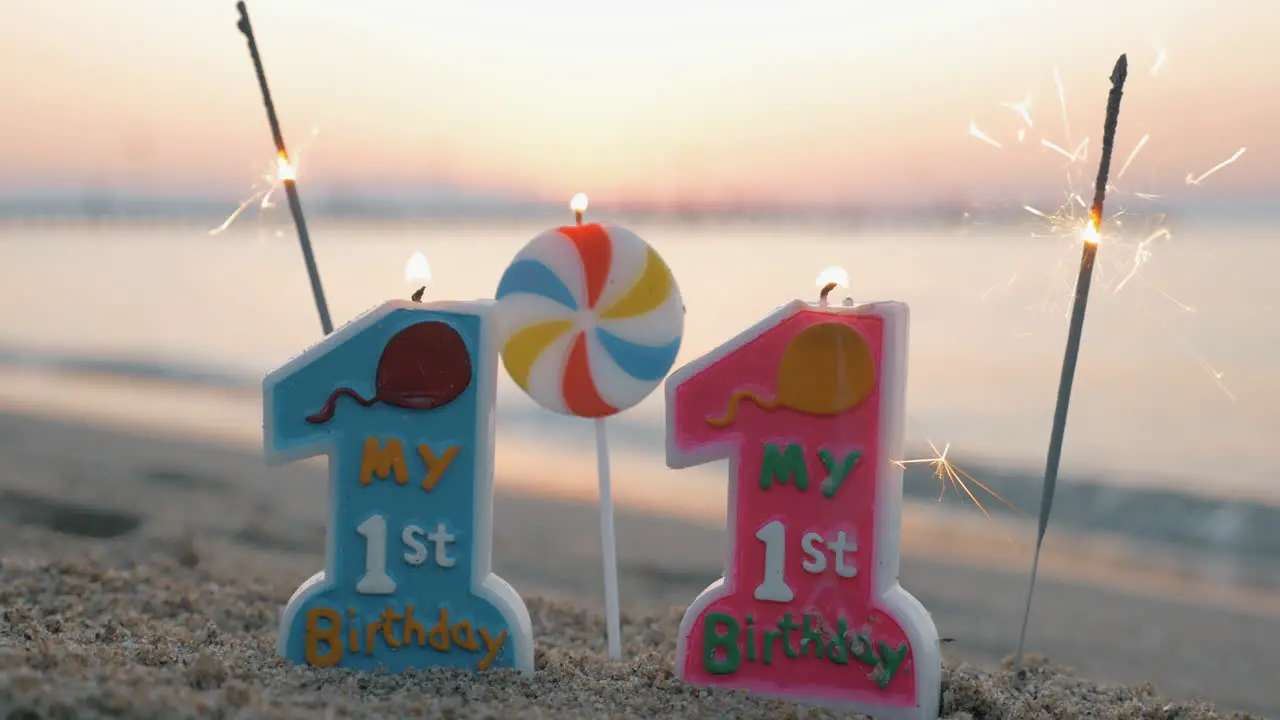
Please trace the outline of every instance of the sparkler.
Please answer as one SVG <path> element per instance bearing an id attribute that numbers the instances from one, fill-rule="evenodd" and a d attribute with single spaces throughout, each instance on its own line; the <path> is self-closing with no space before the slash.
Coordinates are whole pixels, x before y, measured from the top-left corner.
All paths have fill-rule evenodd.
<path id="1" fill-rule="evenodd" d="M 1024 614 L 1016 655 L 1019 665 L 1022 660 L 1026 632 L 1041 551 L 1053 500 L 1067 415 L 1089 292 L 1096 255 L 1109 172 L 1124 85 L 1127 75 L 1127 57 L 1121 54 L 1110 77 L 1112 85 L 1108 99 L 1099 169 L 1095 185 L 1095 193 L 1089 215 L 1089 222 L 1085 229 L 1082 255 L 1077 282 L 1047 459 L 1042 495 L 1037 538 Z"/>
<path id="2" fill-rule="evenodd" d="M 267 210 L 275 207 L 273 200 L 277 192 L 283 189 L 285 178 L 296 180 L 302 151 L 310 147 L 310 143 L 318 134 L 319 130 L 314 127 L 311 136 L 301 147 L 296 147 L 289 162 L 285 162 L 277 155 L 274 162 L 263 172 L 261 183 L 252 183 L 251 188 L 252 194 L 240 203 L 233 212 L 216 227 L 208 231 L 210 235 L 218 235 L 224 232 L 252 205 L 257 203 L 260 210 Z"/>
<path id="3" fill-rule="evenodd" d="M 280 180 L 284 186 L 302 250 L 323 332 L 326 336 L 334 331 L 312 249 L 296 185 L 296 169 L 291 165 L 267 82 L 262 62 L 245 3 L 241 0 L 236 6 L 240 16 L 236 26 L 245 35 L 264 103 L 277 152 Z"/>

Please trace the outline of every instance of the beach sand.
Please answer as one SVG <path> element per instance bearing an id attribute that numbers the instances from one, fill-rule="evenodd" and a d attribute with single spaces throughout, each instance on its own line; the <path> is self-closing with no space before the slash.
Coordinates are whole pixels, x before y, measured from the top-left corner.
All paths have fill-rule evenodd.
<path id="1" fill-rule="evenodd" d="M 570 473 L 582 482 L 539 484 L 537 469 L 499 462 L 493 568 L 526 598 L 534 620 L 538 673 L 533 679 L 434 672 L 368 675 L 290 666 L 273 653 L 278 612 L 298 584 L 322 566 L 326 484 L 323 463 L 308 461 L 276 469 L 263 466 L 260 452 L 217 432 L 218 402 L 209 400 L 204 438 L 161 424 L 67 418 L 0 393 L 0 509 L 0 718 L 75 717 L 829 717 L 807 707 L 682 686 L 672 679 L 671 653 L 681 609 L 721 572 L 725 548 L 723 488 L 708 484 L 663 504 L 659 493 L 620 482 L 617 519 L 626 662 L 612 663 L 605 656 L 594 479 L 588 468 Z M 1280 671 L 1280 602 L 1272 595 L 1214 586 L 1156 558 L 1098 540 L 1053 533 L 1043 566 L 1027 647 L 1048 653 L 1057 665 L 1037 664 L 1016 690 L 1013 672 L 1001 664 L 1016 643 L 1032 535 L 1023 524 L 967 519 L 912 506 L 905 516 L 901 583 L 930 609 L 946 642 L 945 716 L 957 718 L 1226 718 L 1235 710 L 1280 717 L 1274 682 Z M 228 426 L 254 428 L 253 419 L 228 414 Z"/>
<path id="2" fill-rule="evenodd" d="M 197 554 L 179 551 L 177 557 L 157 556 L 137 564 L 90 556 L 77 560 L 41 562 L 6 559 L 0 566 L 0 714 L 11 720 L 75 717 L 316 717 L 621 718 L 824 718 L 838 715 L 783 702 L 686 686 L 673 679 L 672 661 L 679 610 L 623 617 L 625 662 L 608 661 L 598 650 L 602 618 L 567 603 L 532 598 L 530 610 L 538 643 L 534 678 L 500 670 L 481 676 L 459 671 L 413 671 L 397 675 L 361 673 L 290 665 L 274 655 L 273 634 L 279 599 L 289 592 L 288 582 L 247 579 L 203 566 Z M 949 664 L 944 677 L 943 713 L 948 718 L 1219 718 L 1205 703 L 1167 703 L 1148 688 L 1112 689 L 1072 678 L 1037 662 L 1021 676 L 1008 670 L 985 672 L 966 665 Z M 36 531 L 24 538 L 48 548 L 49 538 Z"/>

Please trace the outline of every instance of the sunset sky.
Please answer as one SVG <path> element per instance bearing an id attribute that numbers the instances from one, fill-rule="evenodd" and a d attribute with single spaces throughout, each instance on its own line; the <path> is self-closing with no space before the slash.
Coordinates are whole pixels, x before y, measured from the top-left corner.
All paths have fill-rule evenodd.
<path id="1" fill-rule="evenodd" d="M 1062 189 L 1064 158 L 1041 145 L 1041 137 L 1068 149 L 1089 136 L 1091 175 L 1112 66 L 1121 51 L 1129 54 L 1130 74 L 1117 142 L 1117 168 L 1145 132 L 1151 139 L 1120 182 L 1132 191 L 1187 194 L 1186 173 L 1199 174 L 1247 146 L 1246 155 L 1193 191 L 1215 199 L 1237 194 L 1261 199 L 1280 192 L 1280 42 L 1280 3 L 1269 0 L 1001 0 L 997 1 L 727 0 L 569 1 L 255 0 L 249 7 L 288 142 L 298 152 L 301 184 L 367 193 L 437 184 L 555 199 L 575 192 L 640 201 L 757 199 L 903 203 L 990 200 Z M 232 0 L 5 0 L 0 47 L 0 194 L 87 188 L 163 194 L 240 195 L 268 166 L 273 155 L 266 120 Z M 1001 104 L 1029 98 L 1032 127 Z M 1059 68 L 1071 126 L 1066 129 L 1053 80 Z M 969 136 L 970 121 L 1005 146 L 998 149 Z"/>

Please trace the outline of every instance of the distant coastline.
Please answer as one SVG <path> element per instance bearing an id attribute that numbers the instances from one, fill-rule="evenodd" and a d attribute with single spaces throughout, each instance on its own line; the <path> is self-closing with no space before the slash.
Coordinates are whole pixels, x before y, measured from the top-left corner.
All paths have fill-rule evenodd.
<path id="1" fill-rule="evenodd" d="M 960 201 L 893 205 L 856 202 L 800 205 L 746 201 L 700 202 L 631 202 L 602 203 L 600 207 L 611 217 L 633 222 L 657 220 L 690 224 L 732 222 L 771 223 L 816 223 L 840 225 L 945 228 L 1023 224 L 1029 216 L 1020 203 L 967 203 Z M 341 191 L 316 190 L 304 194 L 304 208 L 309 218 L 373 221 L 407 221 L 477 219 L 491 220 L 561 218 L 566 212 L 564 203 L 470 192 L 447 187 L 431 187 L 375 196 Z M 0 193 L 0 222 L 83 221 L 185 221 L 218 225 L 239 206 L 243 199 L 208 196 L 163 196 L 92 190 L 78 191 Z M 1263 198 L 1154 205 L 1143 212 L 1165 213 L 1183 219 L 1274 221 L 1280 218 L 1280 204 Z M 289 218 L 281 195 L 272 211 L 286 223 Z M 1035 206 L 1053 208 L 1053 200 Z M 260 212 L 251 206 L 245 213 Z"/>

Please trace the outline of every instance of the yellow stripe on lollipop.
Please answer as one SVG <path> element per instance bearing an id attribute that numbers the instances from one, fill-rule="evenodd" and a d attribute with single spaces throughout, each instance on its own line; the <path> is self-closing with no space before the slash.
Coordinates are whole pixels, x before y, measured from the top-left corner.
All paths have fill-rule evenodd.
<path id="1" fill-rule="evenodd" d="M 528 379 L 534 363 L 547 347 L 561 337 L 573 327 L 573 322 L 569 320 L 557 320 L 537 324 L 527 327 L 512 335 L 504 347 L 502 353 L 504 364 L 513 380 L 524 390 L 528 391 Z"/>
<path id="2" fill-rule="evenodd" d="M 601 320 L 616 320 L 639 316 L 653 311 L 662 305 L 670 295 L 673 279 L 669 270 L 654 249 L 648 248 L 646 264 L 641 275 L 632 287 L 618 300 L 600 315 Z"/>

